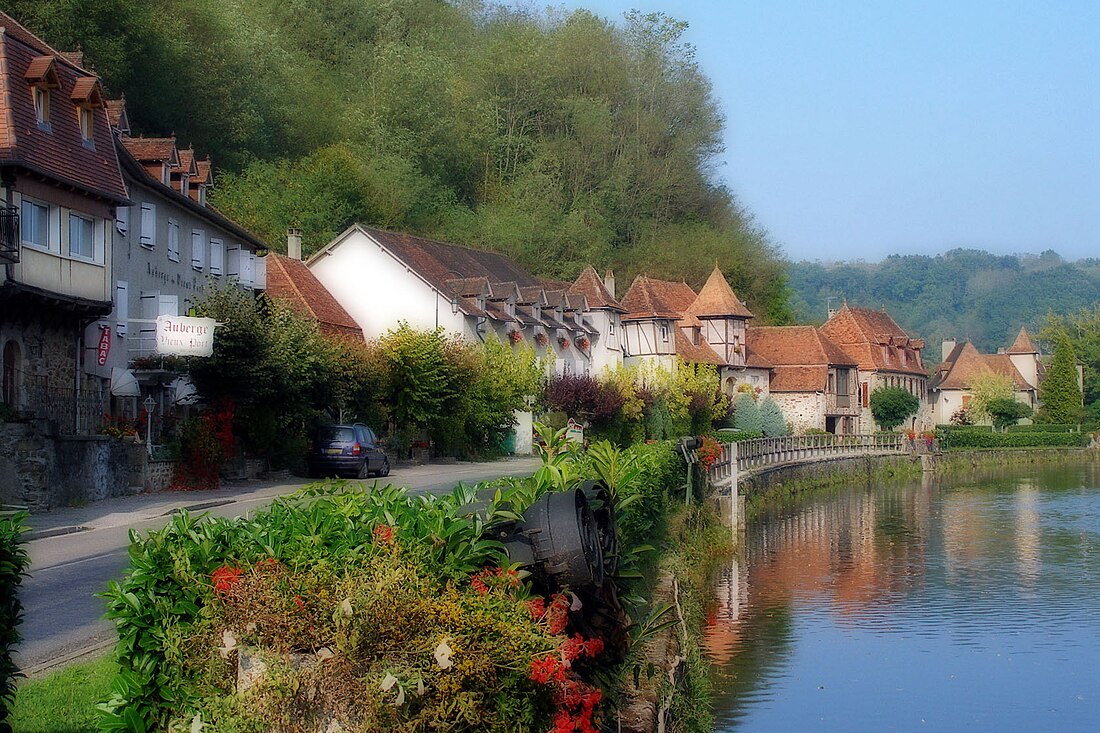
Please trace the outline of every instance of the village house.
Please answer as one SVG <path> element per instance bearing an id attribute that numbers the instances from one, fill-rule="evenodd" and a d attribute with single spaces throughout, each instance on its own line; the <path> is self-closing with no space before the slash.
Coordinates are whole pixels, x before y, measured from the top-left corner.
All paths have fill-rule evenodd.
<path id="1" fill-rule="evenodd" d="M 736 295 L 717 265 L 698 294 L 684 282 L 658 280 L 644 275 L 637 276 L 622 299 L 626 314 L 622 317 L 624 337 L 624 364 L 673 370 L 680 361 L 691 364 L 712 364 L 718 369 L 724 391 L 731 396 L 738 391 L 751 391 L 757 396 L 768 395 L 771 365 L 766 358 L 750 349 L 746 339 L 747 321 L 754 316 Z"/>
<path id="2" fill-rule="evenodd" d="M 945 340 L 942 344 L 942 361 L 933 371 L 929 386 L 929 401 L 932 418 L 936 424 L 948 424 L 956 414 L 969 408 L 972 397 L 971 388 L 983 375 L 997 375 L 1010 382 L 1016 399 L 1034 410 L 1039 408 L 1038 387 L 1046 371 L 1038 348 L 1025 328 L 1021 328 L 1013 344 L 1006 349 L 1002 348 L 995 354 L 982 354 L 968 341 Z M 1082 376 L 1079 368 L 1079 383 Z"/>
<path id="3" fill-rule="evenodd" d="M 904 389 L 918 399 L 921 406 L 916 414 L 907 422 L 909 428 L 926 428 L 932 425 L 931 406 L 927 398 L 928 378 L 922 358 L 923 340 L 910 338 L 905 332 L 886 312 L 852 307 L 846 304 L 838 311 L 830 314 L 828 321 L 820 327 L 820 332 L 858 361 L 858 384 L 859 424 L 863 432 L 873 431 L 875 424 L 870 408 L 870 396 L 878 388 L 895 387 Z"/>
<path id="4" fill-rule="evenodd" d="M 97 358 L 98 337 L 94 330 L 90 338 L 85 327 L 110 314 L 114 287 L 112 231 L 116 208 L 130 204 L 117 156 L 98 77 L 83 67 L 81 55 L 57 52 L 8 16 L 0 12 L 0 190 L 4 199 L 0 217 L 0 352 L 2 356 L 0 395 L 5 405 L 51 419 L 61 431 L 81 433 L 95 428 L 104 411 L 106 381 L 87 374 Z"/>
<path id="5" fill-rule="evenodd" d="M 314 320 L 321 332 L 331 337 L 364 340 L 363 331 L 349 314 L 335 299 L 301 260 L 301 235 L 299 230 L 291 229 L 287 237 L 288 256 L 271 253 L 267 255 L 267 296 L 273 300 L 283 303 L 298 313 Z"/>
<path id="6" fill-rule="evenodd" d="M 750 352 L 759 354 L 773 365 L 769 396 L 775 399 L 794 432 L 803 433 L 812 429 L 838 434 L 853 434 L 861 431 L 860 418 L 861 412 L 857 392 L 858 361 L 813 326 L 785 326 L 781 327 L 751 327 L 747 329 L 747 342 Z"/>
<path id="7" fill-rule="evenodd" d="M 307 260 L 308 268 L 369 338 L 377 338 L 404 322 L 417 329 L 441 329 L 448 334 L 476 342 L 494 336 L 507 344 L 529 344 L 555 374 L 594 374 L 597 368 L 618 363 L 619 305 L 605 288 L 595 288 L 590 275 L 583 272 L 577 283 L 546 284 L 523 270 L 513 259 L 501 254 L 368 227 L 356 223 Z"/>
<path id="8" fill-rule="evenodd" d="M 191 148 L 180 150 L 174 137 L 131 137 L 124 101 L 113 99 L 108 107 L 118 159 L 131 205 L 118 207 L 112 229 L 113 313 L 89 325 L 84 338 L 90 341 L 108 340 L 109 353 L 89 363 L 89 371 L 98 377 L 110 379 L 114 414 L 135 416 L 139 396 L 152 395 L 156 401 L 156 415 L 163 416 L 174 403 L 194 399 L 194 387 L 176 371 L 164 368 L 155 354 L 155 319 L 163 315 L 186 315 L 190 306 L 209 288 L 240 287 L 252 293 L 266 288 L 266 258 L 259 255 L 266 243 L 205 203 L 212 180 L 209 160 L 197 161 Z"/>

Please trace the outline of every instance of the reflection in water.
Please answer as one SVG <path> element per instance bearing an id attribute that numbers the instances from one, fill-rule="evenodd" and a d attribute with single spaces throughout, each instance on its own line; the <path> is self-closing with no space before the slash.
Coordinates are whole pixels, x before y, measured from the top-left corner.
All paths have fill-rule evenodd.
<path id="1" fill-rule="evenodd" d="M 980 480 L 926 479 L 913 485 L 860 487 L 759 518 L 747 527 L 743 550 L 720 577 L 705 643 L 714 664 L 718 730 L 956 730 L 967 728 L 1008 730 L 1093 729 L 1100 724 L 1100 600 L 1100 497 L 1096 465 L 1080 469 L 1038 471 L 1026 477 L 984 476 Z"/>

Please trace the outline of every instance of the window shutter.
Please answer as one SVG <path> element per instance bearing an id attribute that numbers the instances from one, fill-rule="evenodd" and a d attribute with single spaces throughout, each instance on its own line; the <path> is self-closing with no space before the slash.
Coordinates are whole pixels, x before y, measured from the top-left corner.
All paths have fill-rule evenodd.
<path id="1" fill-rule="evenodd" d="M 180 258 L 179 233 L 180 226 L 178 222 L 169 219 L 168 226 L 168 231 L 167 254 L 169 259 L 173 261 L 178 262 Z"/>
<path id="2" fill-rule="evenodd" d="M 141 203 L 141 229 L 140 240 L 142 245 L 151 248 L 155 247 L 156 219 L 156 209 L 155 205 L 147 203 Z"/>
<path id="3" fill-rule="evenodd" d="M 179 315 L 178 304 L 178 295 L 159 295 L 158 302 L 158 309 L 157 316 L 165 315 L 170 316 L 175 316 Z"/>
<path id="4" fill-rule="evenodd" d="M 127 234 L 129 225 L 130 211 L 130 207 L 122 206 L 118 206 L 116 212 L 116 216 L 115 225 L 118 232 L 124 236 Z"/>
<path id="5" fill-rule="evenodd" d="M 205 249 L 204 232 L 201 230 L 192 230 L 192 245 L 191 260 L 193 268 L 201 271 L 205 265 Z M 213 254 L 211 254 L 211 269 L 213 269 Z"/>
<path id="6" fill-rule="evenodd" d="M 869 407 L 869 382 L 862 382 L 860 386 L 861 398 L 861 405 L 865 408 Z"/>
<path id="7" fill-rule="evenodd" d="M 224 258 L 225 252 L 222 240 L 212 238 L 210 241 L 210 272 L 214 275 L 222 275 L 224 271 Z"/>
<path id="8" fill-rule="evenodd" d="M 266 290 L 267 280 L 267 257 L 256 257 L 255 264 L 254 289 Z"/>
<path id="9" fill-rule="evenodd" d="M 247 287 L 253 287 L 255 279 L 255 271 L 256 257 L 253 252 L 247 252 L 242 249 L 240 254 L 241 258 L 241 283 Z"/>
<path id="10" fill-rule="evenodd" d="M 226 250 L 225 275 L 233 277 L 240 277 L 241 273 L 240 262 L 240 255 L 241 253 L 239 245 L 227 245 Z"/>
<path id="11" fill-rule="evenodd" d="M 140 296 L 141 304 L 141 316 L 143 321 L 140 325 L 138 334 L 140 339 L 139 349 L 146 352 L 152 350 L 155 345 L 155 319 L 159 315 L 160 301 L 160 291 L 142 291 Z"/>
<path id="12" fill-rule="evenodd" d="M 116 326 L 116 334 L 122 336 L 126 336 L 129 318 L 128 283 L 125 281 L 117 281 L 116 285 L 115 300 Z"/>

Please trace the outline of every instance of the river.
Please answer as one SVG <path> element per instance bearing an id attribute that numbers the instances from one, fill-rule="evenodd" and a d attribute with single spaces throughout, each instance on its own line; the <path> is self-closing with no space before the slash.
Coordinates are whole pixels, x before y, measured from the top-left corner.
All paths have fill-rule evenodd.
<path id="1" fill-rule="evenodd" d="M 1094 464 L 962 477 L 937 477 L 900 485 L 854 486 L 809 497 L 796 507 L 771 511 L 748 522 L 741 552 L 722 572 L 704 641 L 712 662 L 717 731 L 1100 731 L 1100 468 Z"/>

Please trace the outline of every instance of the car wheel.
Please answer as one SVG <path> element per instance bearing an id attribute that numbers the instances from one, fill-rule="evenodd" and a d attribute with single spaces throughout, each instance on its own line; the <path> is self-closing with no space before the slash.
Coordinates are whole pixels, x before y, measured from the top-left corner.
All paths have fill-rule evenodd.
<path id="1" fill-rule="evenodd" d="M 369 467 L 369 459 L 364 458 L 363 462 L 357 474 L 357 479 L 365 479 L 369 478 L 370 474 Z"/>
<path id="2" fill-rule="evenodd" d="M 390 471 L 390 464 L 388 458 L 384 458 L 382 465 L 380 469 L 377 474 L 380 477 L 385 477 L 389 475 Z"/>

